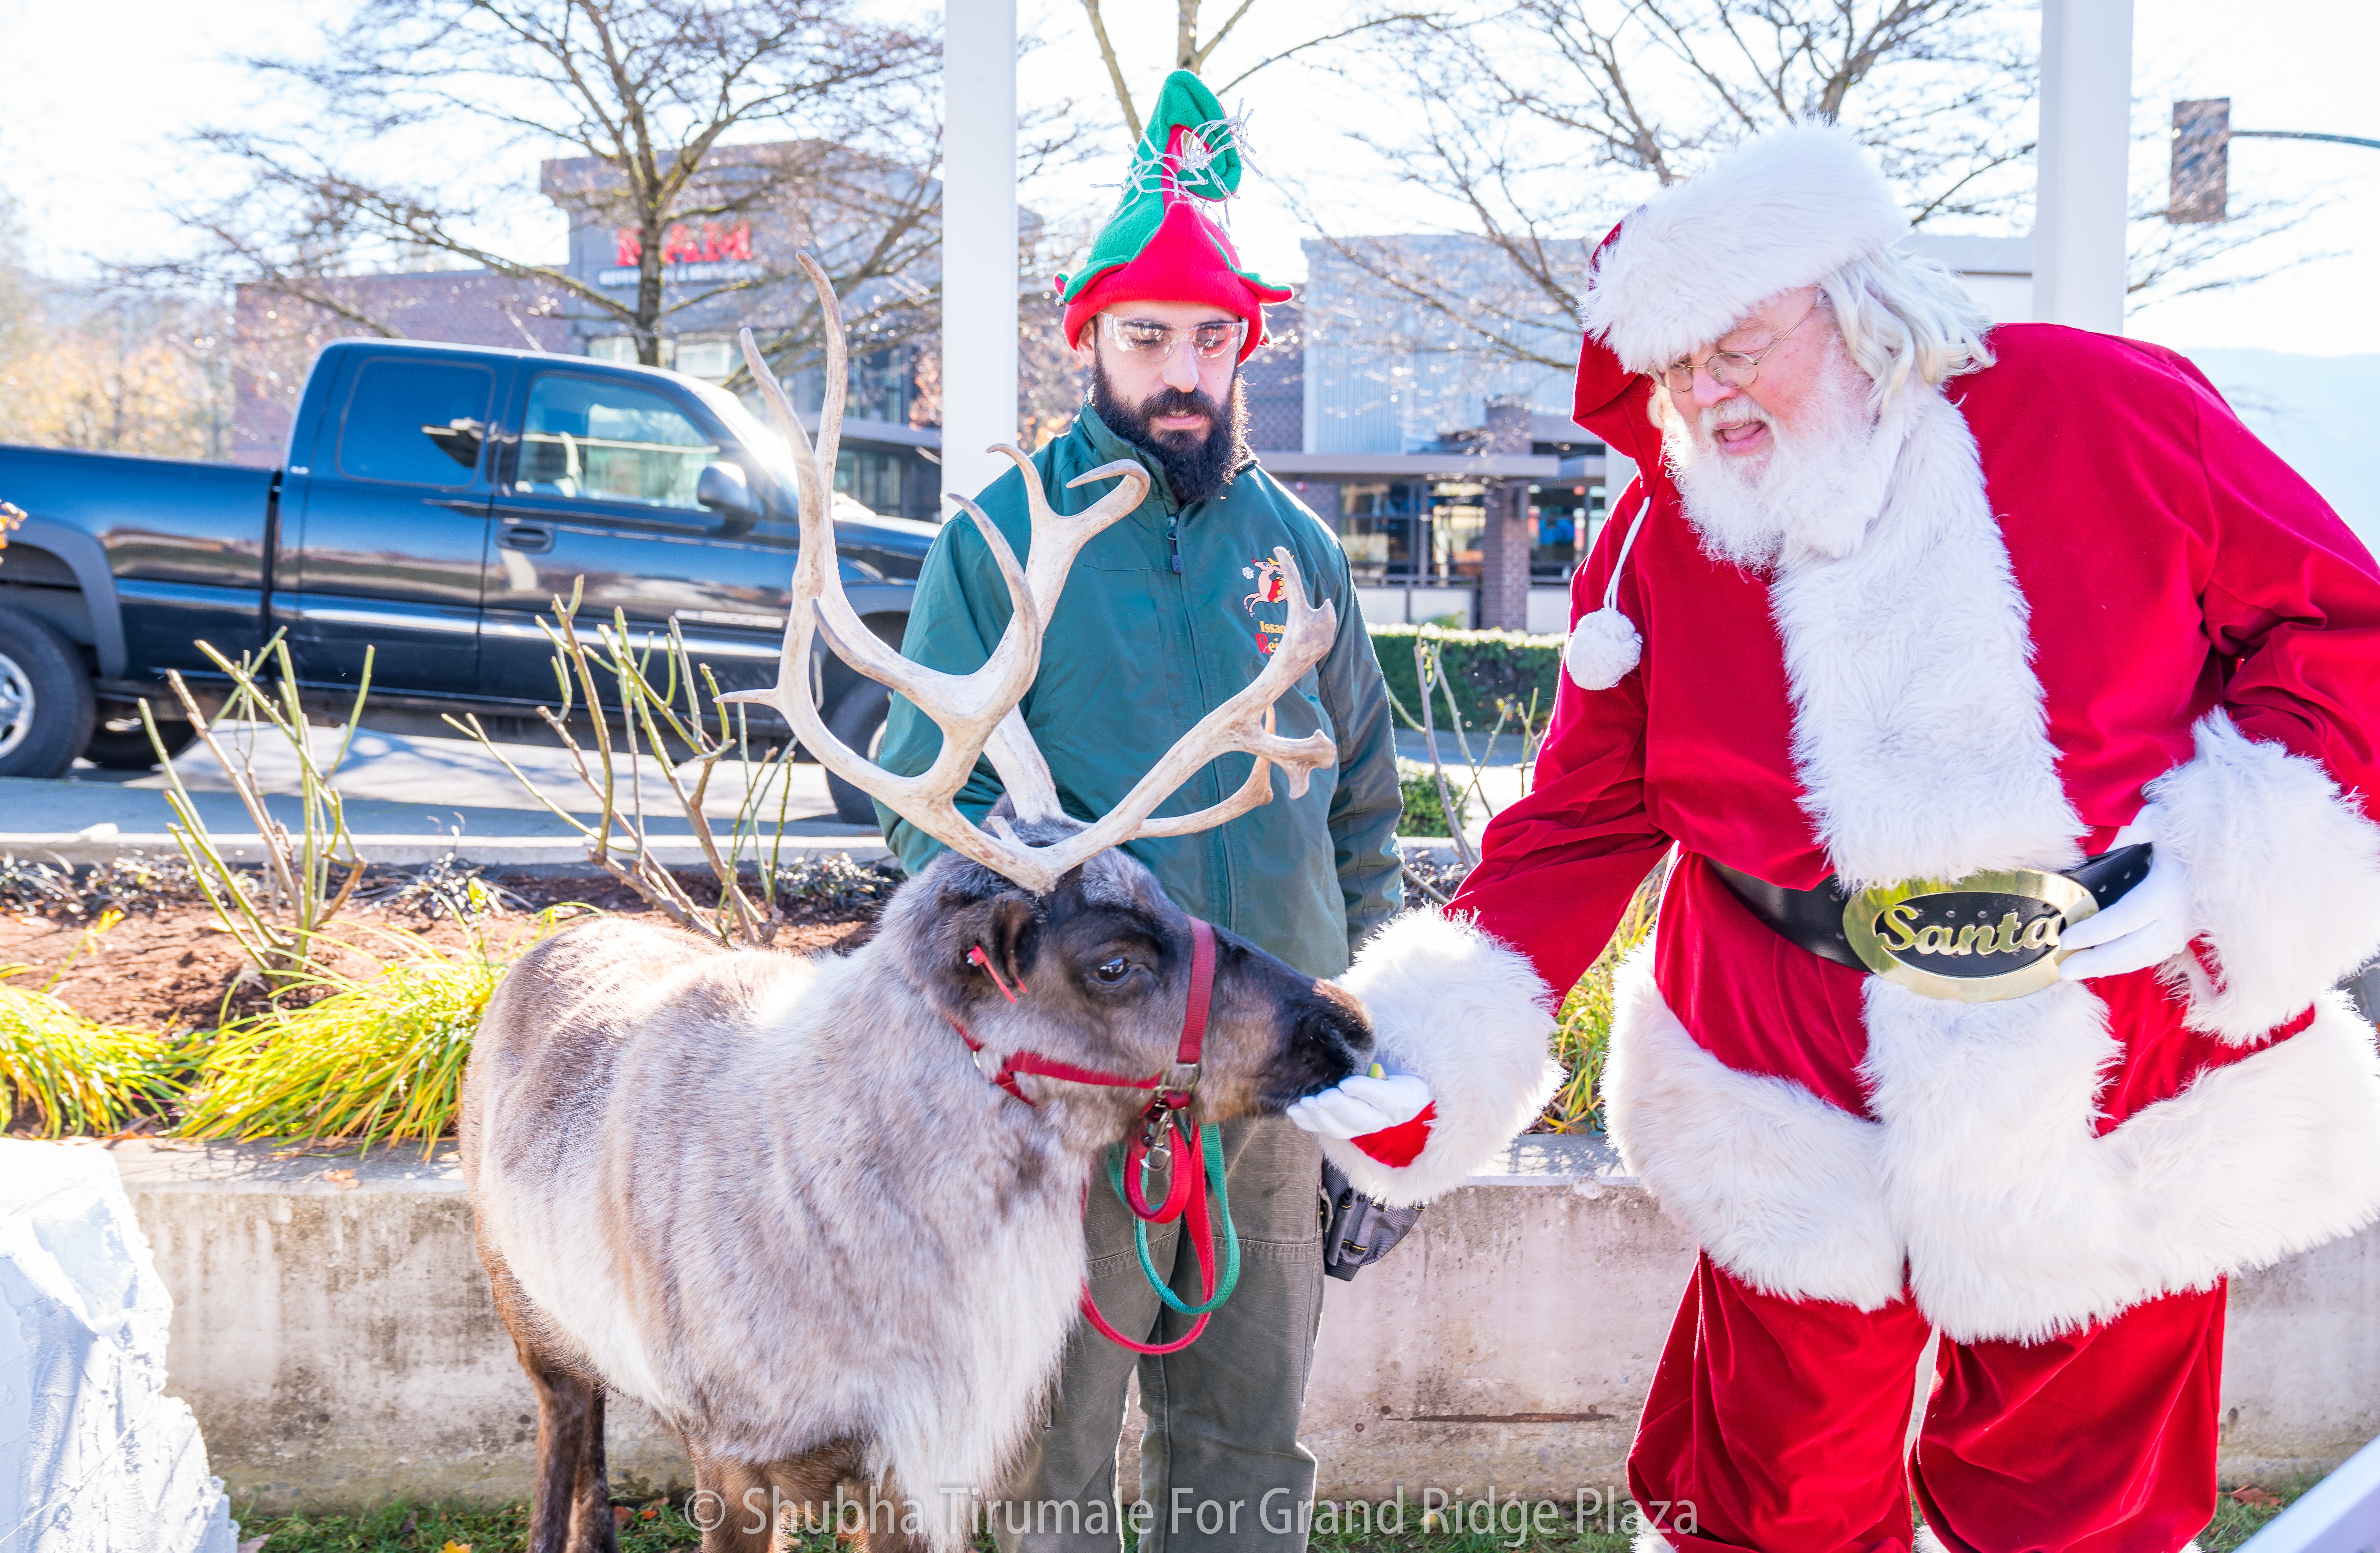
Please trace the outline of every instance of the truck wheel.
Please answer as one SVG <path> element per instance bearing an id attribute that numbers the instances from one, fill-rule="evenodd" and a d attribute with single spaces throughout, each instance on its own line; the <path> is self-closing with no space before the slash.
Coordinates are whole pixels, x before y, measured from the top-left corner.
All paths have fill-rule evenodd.
<path id="1" fill-rule="evenodd" d="M 883 685 L 866 680 L 844 696 L 826 720 L 828 727 L 845 746 L 873 760 L 880 751 L 892 694 Z M 827 779 L 838 819 L 848 824 L 875 825 L 879 821 L 872 798 L 829 770 Z"/>
<path id="2" fill-rule="evenodd" d="M 81 755 L 101 769 L 115 770 L 146 770 L 158 766 L 157 753 L 135 708 L 127 714 L 119 703 L 104 709 L 107 715 L 97 716 L 91 737 Z M 157 716 L 157 729 L 168 758 L 178 755 L 198 740 L 198 728 L 185 719 Z"/>
<path id="3" fill-rule="evenodd" d="M 44 621 L 16 609 L 0 607 L 0 776 L 48 779 L 65 774 L 88 742 L 95 719 L 95 702 L 89 676 L 74 646 Z"/>

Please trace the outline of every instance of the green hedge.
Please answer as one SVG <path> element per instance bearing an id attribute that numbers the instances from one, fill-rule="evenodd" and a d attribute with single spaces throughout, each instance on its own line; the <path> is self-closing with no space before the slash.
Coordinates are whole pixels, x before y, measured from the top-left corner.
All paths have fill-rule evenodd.
<path id="1" fill-rule="evenodd" d="M 1426 635 L 1441 644 L 1442 660 L 1466 730 L 1483 732 L 1495 724 L 1500 700 L 1514 701 L 1515 721 L 1506 726 L 1517 732 L 1517 714 L 1528 706 L 1532 691 L 1536 693 L 1536 715 L 1540 722 L 1550 715 L 1565 638 L 1559 635 L 1535 636 L 1502 630 L 1460 630 L 1429 625 L 1392 625 L 1368 627 L 1389 690 L 1404 715 L 1397 719 L 1400 729 L 1421 718 L 1415 646 Z M 1431 710 L 1436 726 L 1447 732 L 1444 691 L 1439 692 Z"/>

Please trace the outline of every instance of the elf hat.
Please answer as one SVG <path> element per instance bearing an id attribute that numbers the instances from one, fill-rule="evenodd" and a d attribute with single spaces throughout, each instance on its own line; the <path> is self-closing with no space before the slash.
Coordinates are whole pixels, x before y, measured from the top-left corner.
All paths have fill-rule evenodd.
<path id="1" fill-rule="evenodd" d="M 1626 217 L 1595 262 L 1585 307 L 1586 334 L 1600 336 L 1630 371 L 1649 372 L 1726 334 L 1757 305 L 1783 292 L 1819 282 L 1845 266 L 1888 247 L 1907 232 L 1907 221 L 1872 159 L 1849 132 L 1835 125 L 1811 121 L 1759 136 L 1698 176 L 1663 190 Z"/>
<path id="2" fill-rule="evenodd" d="M 1063 305 L 1063 332 L 1069 344 L 1079 341 L 1084 326 L 1103 309 L 1131 301 L 1206 302 L 1238 316 L 1248 323 L 1239 359 L 1243 360 L 1266 340 L 1263 303 L 1287 301 L 1293 294 L 1242 268 L 1232 242 L 1205 209 L 1236 194 L 1244 167 L 1237 135 L 1213 93 L 1189 70 L 1176 70 L 1166 80 L 1135 154 L 1120 207 L 1098 236 L 1082 268 L 1053 282 Z"/>

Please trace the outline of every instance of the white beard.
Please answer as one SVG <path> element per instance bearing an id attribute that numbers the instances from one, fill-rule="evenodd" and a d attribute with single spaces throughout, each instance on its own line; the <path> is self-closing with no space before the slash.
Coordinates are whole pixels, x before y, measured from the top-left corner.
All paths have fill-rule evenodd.
<path id="1" fill-rule="evenodd" d="M 1691 421 L 1665 390 L 1655 393 L 1654 413 L 1663 433 L 1669 467 L 1706 554 L 1751 570 L 1793 565 L 1803 560 L 1841 558 L 1855 550 L 1881 509 L 1902 440 L 1898 425 L 1885 431 L 1869 407 L 1870 380 L 1840 352 L 1826 370 L 1813 422 L 1790 432 L 1748 398 L 1740 396 L 1705 409 Z M 1748 474 L 1717 448 L 1718 429 L 1753 421 L 1768 426 L 1773 446 L 1756 472 Z"/>

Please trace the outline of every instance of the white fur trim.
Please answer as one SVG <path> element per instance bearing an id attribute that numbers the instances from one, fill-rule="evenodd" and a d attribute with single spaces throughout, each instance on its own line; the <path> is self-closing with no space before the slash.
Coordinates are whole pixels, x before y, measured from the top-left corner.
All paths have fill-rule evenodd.
<path id="1" fill-rule="evenodd" d="M 1916 1526 L 1913 1548 L 1915 1553 L 1949 1553 L 1947 1547 L 1931 1527 L 1921 1523 Z M 2184 1544 L 2178 1553 L 2201 1553 L 2200 1543 L 2192 1540 Z"/>
<path id="2" fill-rule="evenodd" d="M 1955 879 L 1984 868 L 2070 867 L 2081 861 L 2083 826 L 2063 793 L 2032 656 L 2028 609 L 1985 495 L 1974 438 L 1964 419 L 1936 389 L 1898 395 L 1877 434 L 1900 439 L 1881 512 L 1841 557 L 1803 556 L 1783 564 L 1770 591 L 1794 706 L 1794 754 L 1808 808 L 1840 876 L 1854 886 L 1925 878 Z"/>
<path id="3" fill-rule="evenodd" d="M 2308 1030 L 2200 1077 L 2180 1094 L 2143 1109 L 2103 1137 L 2094 1129 L 2102 1074 L 2121 1057 L 2102 1001 L 2082 983 L 2062 984 L 2025 999 L 1979 1006 L 1929 999 L 1872 977 L 1866 989 L 1872 1122 L 1854 1117 L 1785 1079 L 1730 1070 L 1695 1043 L 1657 990 L 1642 951 L 1622 968 L 1605 1090 L 1614 1144 L 1658 1200 L 1730 1274 L 1776 1295 L 1878 1308 L 1900 1293 L 1904 1262 L 1920 1308 L 1954 1341 L 2037 1341 L 2348 1234 L 2380 1217 L 2380 1050 L 2342 994 L 2325 994 Z"/>
<path id="4" fill-rule="evenodd" d="M 2222 973 L 2219 991 L 2194 956 L 2186 952 L 2168 964 L 2189 984 L 2192 1025 L 2235 1041 L 2250 1039 L 2299 1014 L 2313 996 L 2363 966 L 2380 948 L 2380 830 L 2318 763 L 2272 744 L 2249 740 L 2218 708 L 2195 728 L 2196 757 L 2151 783 L 2146 794 L 2164 809 L 2165 822 L 2154 845 L 2170 850 L 2185 867 L 2192 893 L 2193 923 L 2214 952 Z"/>
<path id="5" fill-rule="evenodd" d="M 1642 655 L 1642 636 L 1625 613 L 1615 608 L 1606 607 L 1583 615 L 1572 631 L 1563 656 L 1565 668 L 1572 679 L 1585 690 L 1597 691 L 1610 688 L 1637 666 Z"/>
<path id="6" fill-rule="evenodd" d="M 1650 1530 L 1642 1530 L 1633 1537 L 1631 1553 L 1673 1553 L 1672 1545 L 1660 1533 Z"/>
<path id="7" fill-rule="evenodd" d="M 1881 1127 L 1841 1110 L 1790 1080 L 1730 1070 L 1695 1042 L 1655 988 L 1649 946 L 1633 953 L 1618 973 L 1611 1046 L 1603 1083 L 1610 1135 L 1630 1170 L 1642 1177 L 1665 1209 L 1731 1273 L 1785 1299 L 1826 1299 L 1874 1311 L 1903 1291 L 1903 1247 L 1881 1190 Z"/>
<path id="8" fill-rule="evenodd" d="M 1847 130 L 1811 122 L 1757 137 L 1698 176 L 1662 191 L 1627 217 L 1591 280 L 1584 311 L 1587 334 L 1601 335 L 1631 371 L 1649 371 L 1721 336 L 1757 305 L 1783 291 L 1819 281 L 1858 259 L 1886 248 L 1907 232 L 1906 219 L 1871 157 Z"/>
<path id="9" fill-rule="evenodd" d="M 2338 993 L 2324 994 L 2313 1024 L 2300 1035 L 2197 1078 L 2180 1094 L 2143 1109 L 2101 1138 L 2094 1129 L 2101 1077 L 2121 1057 L 2102 1001 L 2082 983 L 2063 983 L 2027 998 L 1980 1006 L 1934 1000 L 1872 977 L 1865 986 L 1871 1110 L 1881 1122 L 1884 1195 L 1905 1243 L 1917 1303 L 1952 1341 L 2036 1341 L 2107 1318 L 2147 1298 L 2194 1289 L 2355 1231 L 2380 1215 L 2380 1062 L 2373 1034 Z"/>
<path id="10" fill-rule="evenodd" d="M 1427 1080 L 1438 1107 L 1424 1150 L 1406 1167 L 1383 1166 L 1352 1143 L 1322 1137 L 1322 1149 L 1359 1190 L 1390 1206 L 1418 1205 L 1453 1189 L 1495 1158 L 1530 1122 L 1561 1081 L 1561 1068 L 1548 1056 L 1557 995 L 1541 980 L 1525 956 L 1478 928 L 1470 917 L 1415 911 L 1394 920 L 1366 942 L 1341 983 L 1364 1001 L 1372 1017 L 1379 1062 Z"/>

